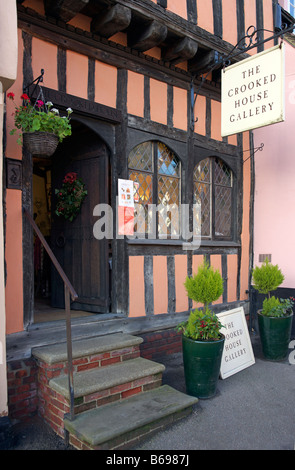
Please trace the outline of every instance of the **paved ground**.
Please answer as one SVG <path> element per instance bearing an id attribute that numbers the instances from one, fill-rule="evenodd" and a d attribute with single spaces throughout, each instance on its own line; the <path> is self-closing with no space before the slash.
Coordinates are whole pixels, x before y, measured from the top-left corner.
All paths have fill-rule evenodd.
<path id="1" fill-rule="evenodd" d="M 294 404 L 295 390 L 295 365 L 290 364 L 288 358 L 282 362 L 271 362 L 263 359 L 260 349 L 259 338 L 251 337 L 255 358 L 255 364 L 244 370 L 224 380 L 219 380 L 217 396 L 207 400 L 200 400 L 189 417 L 155 435 L 133 450 L 236 450 L 294 450 L 295 436 L 295 408 Z M 26 423 L 14 423 L 6 432 L 6 440 L 0 443 L 0 450 L 72 450 L 54 432 L 37 417 Z M 168 359 L 163 358 L 161 362 L 167 366 L 162 381 L 181 391 L 185 391 L 182 358 L 182 354 L 175 354 Z"/>

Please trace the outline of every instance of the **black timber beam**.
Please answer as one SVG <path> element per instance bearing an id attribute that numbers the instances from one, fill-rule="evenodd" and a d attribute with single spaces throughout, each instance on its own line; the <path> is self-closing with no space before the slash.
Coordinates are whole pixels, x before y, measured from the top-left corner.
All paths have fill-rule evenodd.
<path id="1" fill-rule="evenodd" d="M 46 15 L 59 19 L 65 22 L 69 21 L 77 15 L 89 2 L 89 0 L 44 0 L 44 6 Z"/>
<path id="2" fill-rule="evenodd" d="M 108 10 L 100 14 L 93 19 L 91 23 L 91 31 L 103 37 L 108 38 L 117 33 L 118 32 L 122 31 L 128 27 L 130 23 L 132 14 L 130 9 L 119 4 L 117 4 Z"/>
<path id="3" fill-rule="evenodd" d="M 167 27 L 163 24 L 155 20 L 146 26 L 129 33 L 128 34 L 128 46 L 141 52 L 143 52 L 161 44 L 166 38 L 167 34 Z"/>
<path id="4" fill-rule="evenodd" d="M 189 72 L 195 75 L 200 75 L 206 73 L 210 71 L 214 65 L 218 64 L 221 58 L 221 56 L 217 51 L 213 50 L 212 50 L 201 56 L 196 55 L 192 60 L 189 60 L 188 64 L 188 68 Z"/>
<path id="5" fill-rule="evenodd" d="M 162 59 L 171 63 L 176 64 L 193 58 L 196 54 L 198 50 L 198 43 L 195 41 L 187 37 L 184 37 L 179 40 L 170 47 L 163 50 Z"/>

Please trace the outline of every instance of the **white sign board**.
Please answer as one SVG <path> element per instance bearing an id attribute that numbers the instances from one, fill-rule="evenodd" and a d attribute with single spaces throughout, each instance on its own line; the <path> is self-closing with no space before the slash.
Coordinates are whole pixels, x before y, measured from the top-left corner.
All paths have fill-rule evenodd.
<path id="1" fill-rule="evenodd" d="M 246 368 L 255 363 L 255 361 L 247 325 L 243 308 L 242 307 L 227 311 L 217 314 L 220 321 L 223 326 L 221 330 L 225 337 L 224 349 L 223 351 L 220 374 L 222 379 L 226 378 Z"/>
<path id="2" fill-rule="evenodd" d="M 126 180 L 118 179 L 118 197 L 119 199 L 118 204 L 119 206 L 128 207 L 134 207 L 134 188 L 133 184 L 134 184 L 132 180 Z"/>
<path id="3" fill-rule="evenodd" d="M 285 64 L 284 43 L 250 57 L 226 68 L 221 73 L 221 133 L 222 137 L 284 121 L 285 117 L 285 108 L 284 104 L 285 96 L 284 90 L 285 76 Z"/>

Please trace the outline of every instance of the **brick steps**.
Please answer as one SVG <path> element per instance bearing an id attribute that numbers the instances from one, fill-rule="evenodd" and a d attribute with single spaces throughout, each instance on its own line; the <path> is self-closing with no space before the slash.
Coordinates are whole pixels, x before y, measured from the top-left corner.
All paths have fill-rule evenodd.
<path id="1" fill-rule="evenodd" d="M 37 361 L 38 375 L 39 414 L 44 418 L 57 434 L 64 438 L 69 430 L 71 443 L 79 449 L 94 448 L 110 449 L 126 445 L 143 434 L 144 435 L 185 414 L 197 400 L 180 393 L 166 386 L 162 387 L 162 374 L 165 369 L 163 365 L 141 357 L 139 349 L 142 339 L 128 334 L 114 334 L 99 337 L 73 341 L 74 389 L 74 407 L 75 421 L 69 422 L 70 403 L 68 385 L 66 343 L 33 349 L 32 353 Z M 101 432 L 101 422 L 106 426 L 105 422 L 111 425 L 107 434 Z M 88 434 L 91 428 L 96 437 L 89 441 Z M 88 429 L 85 435 L 84 429 Z"/>
<path id="2" fill-rule="evenodd" d="M 128 399 L 88 411 L 79 415 L 71 422 L 67 416 L 65 419 L 65 426 L 70 435 L 70 443 L 79 450 L 98 450 L 127 449 L 137 444 L 138 440 L 148 436 L 153 432 L 158 431 L 184 417 L 190 413 L 194 404 L 198 401 L 196 398 L 189 396 L 175 390 L 166 384 L 156 389 L 140 394 Z"/>
<path id="3" fill-rule="evenodd" d="M 74 374 L 74 386 L 75 412 L 77 413 L 83 404 L 83 411 L 90 408 L 112 401 L 123 399 L 131 395 L 145 391 L 160 385 L 162 380 L 162 373 L 165 369 L 163 365 L 139 357 L 135 359 L 112 365 L 108 367 L 102 367 Z M 56 392 L 69 400 L 68 376 L 61 376 L 50 380 L 49 385 Z M 82 399 L 79 402 L 78 398 Z"/>
<path id="4" fill-rule="evenodd" d="M 84 364 L 87 364 L 86 359 L 93 363 L 97 362 L 97 366 L 102 366 L 139 356 L 139 345 L 143 342 L 142 338 L 126 334 L 112 334 L 99 337 L 94 337 L 73 341 L 72 348 L 73 363 L 79 364 L 83 363 L 82 359 L 84 359 Z M 60 343 L 33 349 L 33 355 L 40 361 L 50 365 L 57 364 L 64 364 L 67 360 L 67 348 L 66 343 Z M 76 369 L 82 371 L 82 367 Z"/>

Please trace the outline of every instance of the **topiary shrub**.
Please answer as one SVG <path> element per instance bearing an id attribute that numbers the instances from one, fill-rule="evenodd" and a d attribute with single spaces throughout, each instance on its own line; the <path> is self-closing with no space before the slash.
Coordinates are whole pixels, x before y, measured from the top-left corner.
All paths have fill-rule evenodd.
<path id="1" fill-rule="evenodd" d="M 188 319 L 186 322 L 182 322 L 178 327 L 178 331 L 182 331 L 183 335 L 195 340 L 217 340 L 221 338 L 220 330 L 222 326 L 217 316 L 209 309 L 208 305 L 218 299 L 223 294 L 223 280 L 221 275 L 218 270 L 214 270 L 206 261 L 200 266 L 199 266 L 197 274 L 191 277 L 187 277 L 184 284 L 189 298 L 204 305 L 203 309 L 196 309 L 191 311 Z"/>
<path id="2" fill-rule="evenodd" d="M 260 293 L 267 294 L 270 299 L 270 292 L 275 290 L 281 285 L 284 280 L 284 277 L 281 271 L 277 265 L 273 265 L 269 262 L 267 258 L 266 259 L 259 268 L 257 265 L 253 270 L 252 274 L 253 286 Z"/>
<path id="3" fill-rule="evenodd" d="M 275 296 L 271 296 L 271 292 L 277 289 L 281 285 L 284 280 L 284 276 L 278 266 L 270 263 L 267 258 L 260 267 L 257 266 L 253 269 L 252 274 L 253 287 L 260 293 L 268 295 L 263 302 L 261 313 L 266 316 L 275 317 L 283 317 L 292 313 L 293 299 L 279 299 Z"/>
<path id="4" fill-rule="evenodd" d="M 209 266 L 209 263 L 205 261 L 201 266 L 199 266 L 197 274 L 192 277 L 187 277 L 185 283 L 185 287 L 189 298 L 199 303 L 204 304 L 204 309 L 206 309 L 209 303 L 216 301 L 223 293 L 223 281 L 222 277 L 219 272 L 219 270 L 215 270 Z"/>

